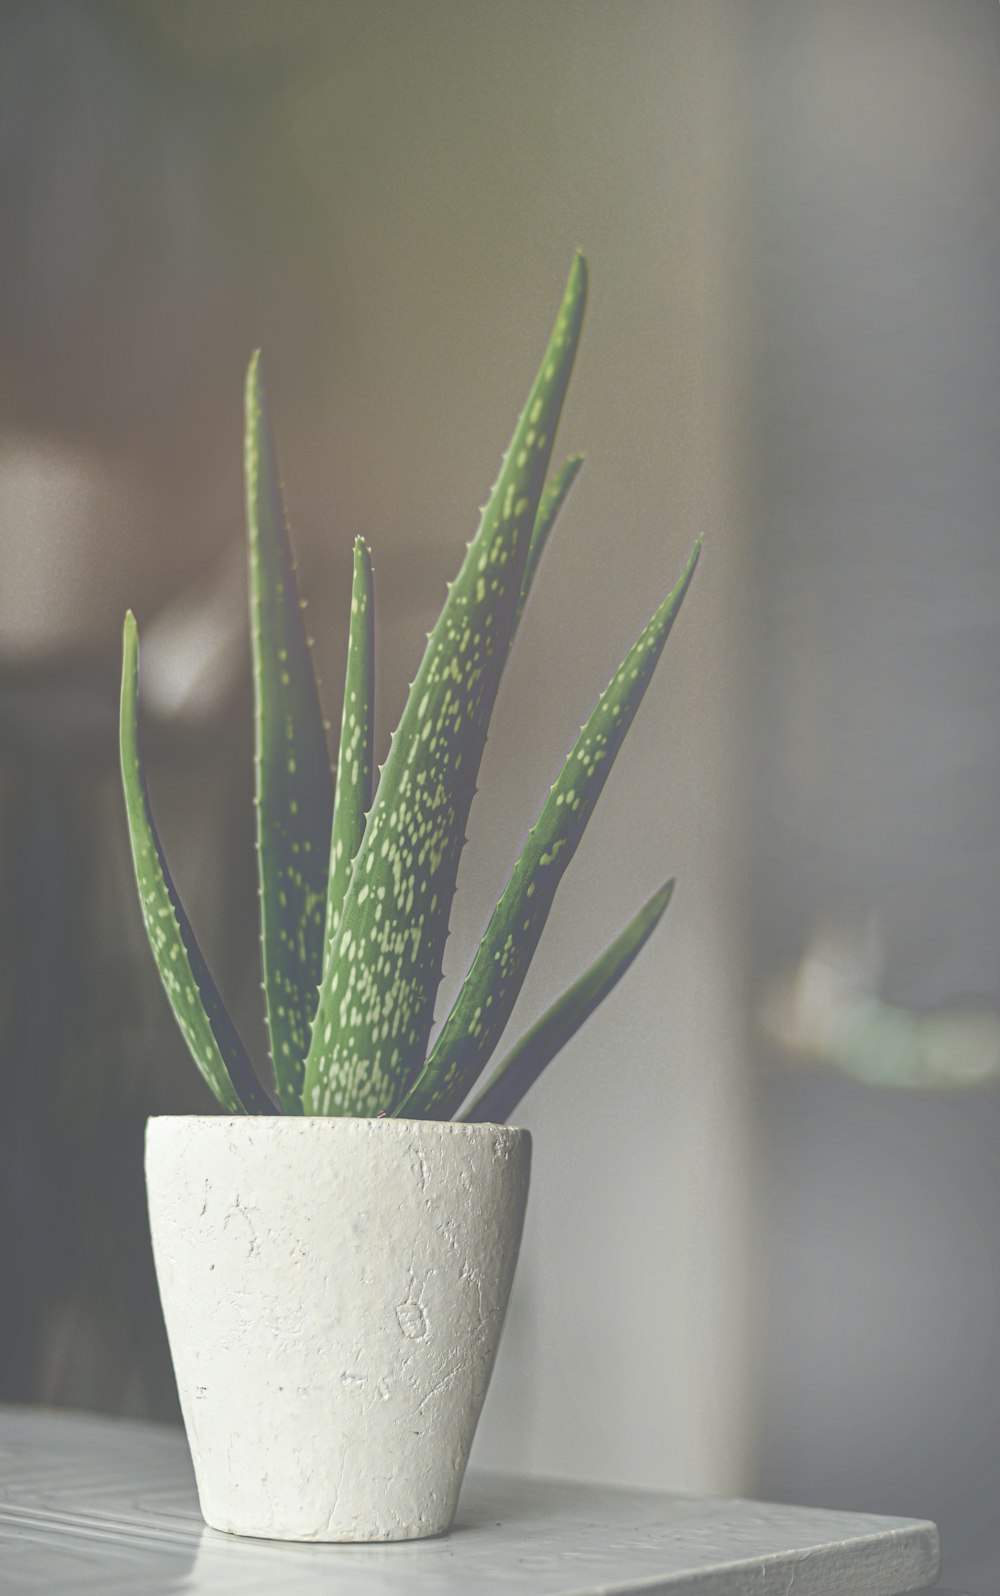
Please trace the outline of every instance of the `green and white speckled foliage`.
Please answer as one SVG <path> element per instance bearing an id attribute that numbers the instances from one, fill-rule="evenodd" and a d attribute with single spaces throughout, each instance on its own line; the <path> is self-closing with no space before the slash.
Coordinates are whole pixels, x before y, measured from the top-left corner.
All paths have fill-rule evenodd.
<path id="1" fill-rule="evenodd" d="M 150 943 L 174 1015 L 207 1083 L 226 1112 L 449 1118 L 458 1113 L 491 1058 L 510 1017 L 553 901 L 659 659 L 698 562 L 698 543 L 680 579 L 641 630 L 577 738 L 535 821 L 449 1015 L 428 1050 L 460 857 L 499 681 L 547 538 L 583 462 L 575 456 L 546 484 L 554 437 L 577 350 L 587 290 L 586 263 L 576 256 L 548 346 L 491 494 L 427 646 L 373 795 L 374 599 L 371 557 L 360 538 L 355 545 L 347 666 L 336 775 L 331 774 L 326 735 L 278 481 L 259 357 L 254 355 L 247 375 L 245 452 L 263 985 L 274 1081 L 273 1097 L 261 1084 L 219 996 L 168 871 L 148 800 L 138 738 L 139 635 L 132 615 L 126 618 L 121 709 L 122 778 L 140 902 Z M 673 890 L 668 880 L 594 963 L 516 1044 L 462 1117 L 506 1121 L 537 1076 L 617 983 L 659 923 Z"/>
<path id="2" fill-rule="evenodd" d="M 334 786 L 317 684 L 302 619 L 302 608 L 279 486 L 277 464 L 268 425 L 259 354 L 255 352 L 248 370 L 245 393 L 245 486 L 248 541 L 248 573 L 255 710 L 255 759 L 258 867 L 261 910 L 261 941 L 265 1006 L 278 1100 L 284 1112 L 301 1113 L 303 1066 L 321 971 Z"/>

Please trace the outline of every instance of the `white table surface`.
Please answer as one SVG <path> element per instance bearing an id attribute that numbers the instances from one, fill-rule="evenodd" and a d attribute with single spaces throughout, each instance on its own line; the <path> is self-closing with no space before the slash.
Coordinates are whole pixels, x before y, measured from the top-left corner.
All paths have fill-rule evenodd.
<path id="1" fill-rule="evenodd" d="M 655 1596 L 892 1596 L 933 1585 L 939 1568 L 937 1531 L 926 1522 L 469 1472 L 454 1529 L 446 1536 L 424 1541 L 374 1545 L 304 1545 L 235 1538 L 207 1529 L 201 1522 L 184 1435 L 172 1427 L 37 1410 L 0 1408 L 0 1593 L 4 1596 L 168 1596 L 479 1596 Z"/>

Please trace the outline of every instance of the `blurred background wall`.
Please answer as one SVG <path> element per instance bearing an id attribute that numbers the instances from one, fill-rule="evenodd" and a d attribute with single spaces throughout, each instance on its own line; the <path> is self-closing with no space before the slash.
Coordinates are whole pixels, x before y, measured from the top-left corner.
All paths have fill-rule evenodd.
<path id="1" fill-rule="evenodd" d="M 746 935 L 754 1000 L 757 1259 L 754 1450 L 758 1485 L 766 1494 L 929 1513 L 941 1521 L 949 1580 L 982 1593 L 998 1589 L 1000 1469 L 998 975 L 1000 971 L 1000 826 L 995 791 L 1000 759 L 1000 535 L 1000 307 L 1000 7 L 974 3 L 808 4 L 771 0 L 744 12 L 748 279 L 752 287 L 754 629 Z"/>
<path id="2" fill-rule="evenodd" d="M 146 1247 L 140 1141 L 146 1114 L 210 1108 L 160 994 L 135 905 L 114 760 L 120 615 L 131 603 L 144 633 L 146 743 L 165 843 L 221 983 L 259 1045 L 239 442 L 241 372 L 250 347 L 264 347 L 291 514 L 331 717 L 337 716 L 352 536 L 362 530 L 375 548 L 382 747 L 513 423 L 578 243 L 591 258 L 592 305 L 559 447 L 588 454 L 517 640 L 487 751 L 445 973 L 450 994 L 572 734 L 701 530 L 707 545 L 694 590 L 555 911 L 511 1031 L 527 1026 L 668 873 L 681 880 L 668 920 L 621 987 L 524 1103 L 537 1148 L 531 1211 L 508 1329 L 476 1448 L 479 1462 L 648 1484 L 749 1492 L 940 1518 L 953 1582 L 992 1590 L 997 1488 L 996 1278 L 999 1009 L 996 650 L 998 10 L 991 0 L 657 0 L 509 0 L 502 6 L 439 0 L 216 0 L 216 4 L 11 0 L 0 10 L 0 930 L 1 1262 L 11 1314 L 0 1325 L 0 1397 L 171 1417 L 177 1414 Z"/>

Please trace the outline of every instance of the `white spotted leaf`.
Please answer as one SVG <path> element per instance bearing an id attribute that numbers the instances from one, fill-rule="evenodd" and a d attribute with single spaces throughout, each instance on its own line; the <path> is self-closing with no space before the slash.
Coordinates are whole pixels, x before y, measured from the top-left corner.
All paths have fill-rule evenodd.
<path id="1" fill-rule="evenodd" d="M 701 548 L 698 540 L 681 577 L 637 637 L 581 731 L 543 805 L 477 951 L 472 964 L 426 1064 L 395 1112 L 402 1117 L 449 1119 L 458 1109 L 489 1059 L 507 1023 L 541 935 L 559 883 L 576 850 L 620 748 L 646 690 L 692 578 Z"/>
<path id="2" fill-rule="evenodd" d="M 580 332 L 586 294 L 586 267 L 580 255 L 574 262 L 547 351 L 475 535 L 430 637 L 384 766 L 349 885 L 323 984 L 306 1069 L 303 1103 L 306 1113 L 367 1115 L 392 1109 L 424 1061 L 465 830 L 494 701 L 514 628 L 531 537 Z"/>
<path id="3" fill-rule="evenodd" d="M 366 816 L 372 797 L 374 716 L 374 596 L 371 557 L 361 537 L 355 540 L 348 655 L 337 766 L 326 914 L 324 982 L 328 980 L 336 933 L 353 866 L 363 836 Z"/>
<path id="4" fill-rule="evenodd" d="M 333 800 L 333 781 L 318 689 L 305 627 L 268 419 L 259 352 L 250 361 L 245 388 L 245 476 L 250 610 L 255 716 L 255 766 L 262 958 L 266 1014 L 278 1098 L 285 1113 L 300 1113 L 305 1060 L 321 977 Z"/>
<path id="5" fill-rule="evenodd" d="M 584 462 L 583 456 L 573 456 L 558 472 L 544 491 L 537 513 L 522 579 L 519 599 L 515 615 L 514 632 L 516 632 L 546 543 L 555 521 Z"/>
<path id="6" fill-rule="evenodd" d="M 641 950 L 663 916 L 672 895 L 674 880 L 670 880 L 655 893 L 605 951 L 559 999 L 551 1005 L 503 1060 L 468 1109 L 460 1117 L 463 1122 L 506 1123 L 531 1085 L 617 984 Z"/>
<path id="7" fill-rule="evenodd" d="M 139 744 L 138 719 L 139 644 L 136 623 L 130 611 L 125 620 L 120 720 L 120 759 L 127 818 L 142 915 L 154 959 L 175 1018 L 201 1074 L 225 1111 L 231 1114 L 274 1114 L 276 1109 L 258 1081 L 244 1047 L 222 1001 L 197 942 L 167 866 L 149 802 Z"/>

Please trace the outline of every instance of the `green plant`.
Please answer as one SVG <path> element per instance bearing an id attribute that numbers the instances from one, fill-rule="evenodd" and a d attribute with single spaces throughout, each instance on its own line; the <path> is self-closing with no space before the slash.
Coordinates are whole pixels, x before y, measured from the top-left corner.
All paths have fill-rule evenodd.
<path id="1" fill-rule="evenodd" d="M 168 869 L 149 804 L 138 742 L 138 635 L 131 612 L 125 619 L 120 731 L 123 784 L 140 901 L 152 951 L 179 1026 L 207 1083 L 227 1112 L 452 1118 L 490 1060 L 505 1027 L 556 893 L 654 669 L 696 567 L 697 544 L 679 581 L 639 634 L 583 728 L 537 818 L 452 1008 L 429 1054 L 428 1043 L 465 828 L 502 669 L 549 532 L 582 462 L 574 458 L 545 486 L 553 440 L 579 339 L 588 281 L 583 256 L 576 256 L 549 344 L 499 475 L 433 631 L 373 795 L 373 598 L 371 561 L 363 541 L 355 543 L 346 686 L 334 781 L 271 444 L 259 357 L 254 355 L 247 376 L 245 457 L 256 730 L 257 845 L 264 987 L 276 1102 L 261 1084 L 208 971 Z M 463 1118 L 505 1120 L 540 1072 L 620 978 L 657 925 L 674 886 L 667 881 L 581 979 L 566 992 L 506 1057 Z"/>

